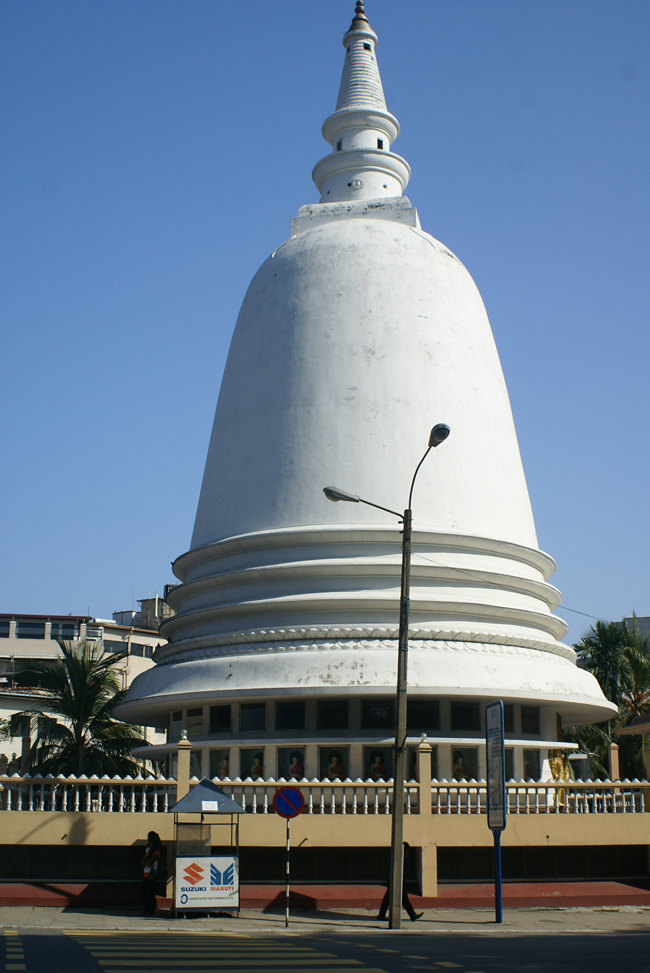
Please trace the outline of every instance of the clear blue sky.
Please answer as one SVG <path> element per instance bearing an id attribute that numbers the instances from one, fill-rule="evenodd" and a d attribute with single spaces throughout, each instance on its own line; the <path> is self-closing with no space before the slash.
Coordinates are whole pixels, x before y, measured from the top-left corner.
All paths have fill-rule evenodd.
<path id="1" fill-rule="evenodd" d="M 342 65 L 341 38 L 353 15 L 353 0 L 103 0 L 5 0 L 1 10 L 2 154 L 2 561 L 0 611 L 109 615 L 171 582 L 170 561 L 188 548 L 219 383 L 235 319 L 248 282 L 264 257 L 288 235 L 290 218 L 302 204 L 318 199 L 309 172 L 326 150 L 319 126 L 334 107 Z M 541 545 L 558 560 L 557 583 L 569 608 L 605 618 L 650 613 L 648 386 L 650 7 L 648 0 L 408 0 L 367 0 L 367 13 L 380 39 L 378 55 L 388 103 L 403 127 L 396 148 L 413 166 L 409 194 L 426 229 L 453 249 L 472 273 L 485 299 L 508 384 Z M 575 640 L 593 620 L 564 610 Z"/>

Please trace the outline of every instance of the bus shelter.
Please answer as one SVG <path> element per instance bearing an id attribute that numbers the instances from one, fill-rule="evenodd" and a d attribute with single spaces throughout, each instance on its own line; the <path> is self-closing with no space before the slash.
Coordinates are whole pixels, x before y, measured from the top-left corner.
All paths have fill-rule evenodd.
<path id="1" fill-rule="evenodd" d="M 176 861 L 175 865 L 174 906 L 176 915 L 192 912 L 216 913 L 226 911 L 239 913 L 239 816 L 245 810 L 208 778 L 204 778 L 179 802 L 173 807 L 175 831 Z"/>

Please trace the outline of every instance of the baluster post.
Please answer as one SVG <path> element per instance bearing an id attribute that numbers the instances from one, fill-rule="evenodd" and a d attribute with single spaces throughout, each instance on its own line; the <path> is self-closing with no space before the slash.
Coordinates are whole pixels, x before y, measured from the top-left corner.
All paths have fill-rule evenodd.
<path id="1" fill-rule="evenodd" d="M 418 814 L 423 815 L 430 816 L 432 812 L 432 798 L 431 770 L 432 746 L 423 736 L 416 750 L 418 790 Z"/>
<path id="2" fill-rule="evenodd" d="M 177 789 L 176 800 L 178 802 L 188 794 L 190 789 L 190 762 L 191 744 L 187 735 L 187 731 L 183 729 L 177 745 Z"/>

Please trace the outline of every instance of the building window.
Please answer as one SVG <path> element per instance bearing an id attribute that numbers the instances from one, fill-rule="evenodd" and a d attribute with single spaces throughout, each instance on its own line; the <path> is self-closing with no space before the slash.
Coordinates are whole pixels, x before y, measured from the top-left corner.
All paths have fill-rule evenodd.
<path id="1" fill-rule="evenodd" d="M 321 779 L 345 779 L 348 775 L 348 748 L 322 747 L 319 750 L 319 762 Z"/>
<path id="2" fill-rule="evenodd" d="M 203 735 L 203 712 L 202 708 L 195 708 L 187 710 L 187 720 L 186 727 L 189 739 L 191 740 Z"/>
<path id="3" fill-rule="evenodd" d="M 265 721 L 265 704 L 263 703 L 246 703 L 241 705 L 240 722 L 240 727 L 242 731 L 264 731 L 266 726 Z"/>
<path id="4" fill-rule="evenodd" d="M 130 655 L 140 657 L 144 657 L 145 653 L 145 647 L 142 643 L 131 642 L 130 647 Z"/>
<path id="5" fill-rule="evenodd" d="M 480 730 L 480 704 L 471 702 L 452 702 L 451 713 L 451 728 L 455 731 L 476 731 Z"/>
<path id="6" fill-rule="evenodd" d="M 210 734 L 226 733 L 231 731 L 231 709 L 230 705 L 210 706 Z"/>
<path id="7" fill-rule="evenodd" d="M 127 643 L 122 642 L 118 640 L 114 640 L 104 639 L 102 643 L 103 649 L 105 653 L 118 653 L 127 649 Z"/>
<path id="8" fill-rule="evenodd" d="M 230 776 L 230 757 L 229 750 L 225 749 L 209 750 L 209 772 L 211 778 L 225 778 Z"/>
<path id="9" fill-rule="evenodd" d="M 71 641 L 77 637 L 77 630 L 74 623 L 62 622 L 51 622 L 51 638 L 54 640 L 59 639 Z"/>
<path id="10" fill-rule="evenodd" d="M 304 702 L 278 702 L 276 705 L 276 730 L 305 730 L 305 706 Z"/>
<path id="11" fill-rule="evenodd" d="M 504 704 L 504 732 L 509 733 L 514 733 L 514 704 Z"/>
<path id="12" fill-rule="evenodd" d="M 440 724 L 439 709 L 439 704 L 437 700 L 407 699 L 407 732 L 409 735 L 426 733 L 426 734 L 439 729 Z"/>
<path id="13" fill-rule="evenodd" d="M 24 621 L 19 619 L 16 624 L 16 637 L 19 638 L 44 639 L 45 635 L 45 623 L 43 622 Z"/>
<path id="14" fill-rule="evenodd" d="M 366 747 L 364 750 L 364 776 L 366 780 L 385 780 L 392 777 L 392 749 L 389 747 Z"/>
<path id="15" fill-rule="evenodd" d="M 524 779 L 526 780 L 531 779 L 537 781 L 541 777 L 540 764 L 540 755 L 539 750 L 525 749 L 523 751 L 524 773 Z"/>
<path id="16" fill-rule="evenodd" d="M 533 706 L 521 706 L 521 732 L 525 734 L 540 735 L 540 711 L 539 707 Z"/>
<path id="17" fill-rule="evenodd" d="M 364 42 L 363 46 L 364 50 L 369 51 L 373 50 L 372 49 L 372 47 L 370 43 L 366 42 Z"/>
<path id="18" fill-rule="evenodd" d="M 363 700 L 361 706 L 361 729 L 394 729 L 395 724 L 394 707 L 394 702 L 385 700 Z"/>
<path id="19" fill-rule="evenodd" d="M 300 747 L 278 748 L 278 777 L 286 779 L 302 779 L 304 776 L 304 748 Z"/>
<path id="20" fill-rule="evenodd" d="M 505 760 L 504 773 L 506 781 L 514 778 L 514 752 L 512 748 L 505 748 Z"/>
<path id="21" fill-rule="evenodd" d="M 264 749 L 256 748 L 254 749 L 242 749 L 240 752 L 240 759 L 241 763 L 240 770 L 240 776 L 244 778 L 248 777 L 254 779 L 259 777 L 264 778 Z"/>
<path id="22" fill-rule="evenodd" d="M 181 732 L 183 728 L 183 716 L 182 711 L 176 711 L 171 714 L 170 729 L 170 742 L 177 742 L 180 738 Z"/>
<path id="23" fill-rule="evenodd" d="M 384 146 L 384 143 L 383 139 L 378 138 L 377 141 L 377 148 L 381 150 L 383 150 Z"/>
<path id="24" fill-rule="evenodd" d="M 414 780 L 418 780 L 418 762 L 417 747 L 408 747 L 408 763 L 409 779 Z M 437 747 L 432 747 L 431 756 L 431 779 L 436 780 L 438 776 L 438 758 Z"/>
<path id="25" fill-rule="evenodd" d="M 9 620 L 0 620 L 0 637 L 5 638 L 9 638 L 10 624 Z"/>
<path id="26" fill-rule="evenodd" d="M 321 730 L 340 729 L 348 729 L 348 703 L 344 700 L 320 700 L 317 705 L 317 729 Z"/>
<path id="27" fill-rule="evenodd" d="M 341 139 L 337 140 L 336 147 L 337 151 L 341 151 L 342 149 L 343 141 L 344 140 Z"/>
<path id="28" fill-rule="evenodd" d="M 464 747 L 453 750 L 453 778 L 457 780 L 466 779 L 477 779 L 478 775 L 478 753 L 476 748 L 470 747 Z"/>

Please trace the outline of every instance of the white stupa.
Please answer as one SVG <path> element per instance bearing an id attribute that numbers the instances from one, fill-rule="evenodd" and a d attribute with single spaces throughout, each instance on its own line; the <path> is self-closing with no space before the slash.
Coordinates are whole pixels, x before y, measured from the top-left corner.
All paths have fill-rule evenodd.
<path id="1" fill-rule="evenodd" d="M 321 201 L 300 208 L 289 235 L 254 276 L 241 308 L 222 381 L 190 550 L 173 564 L 181 584 L 169 597 L 178 614 L 163 626 L 169 643 L 157 651 L 157 665 L 135 681 L 120 712 L 124 719 L 169 726 L 169 744 L 158 751 L 172 753 L 182 725 L 188 728 L 200 773 L 286 775 L 291 761 L 312 778 L 333 769 L 356 777 L 389 760 L 396 671 L 401 543 L 399 524 L 389 515 L 362 504 L 328 503 L 322 489 L 331 483 L 391 509 L 405 508 L 411 477 L 435 422 L 448 422 L 452 435 L 423 465 L 415 488 L 409 667 L 409 728 L 414 744 L 425 731 L 436 745 L 439 776 L 451 776 L 461 756 L 472 776 L 481 772 L 482 705 L 496 698 L 504 699 L 512 774 L 542 773 L 547 753 L 557 739 L 557 724 L 603 720 L 613 712 L 592 675 L 576 667 L 574 650 L 561 642 L 567 625 L 552 613 L 561 596 L 548 582 L 555 562 L 539 549 L 505 383 L 483 302 L 468 271 L 449 249 L 421 229 L 417 213 L 403 193 L 410 175 L 408 163 L 390 150 L 400 127 L 386 106 L 375 53 L 377 41 L 360 1 L 344 41 L 345 61 L 336 109 L 322 127 L 332 151 L 313 168 Z"/>

